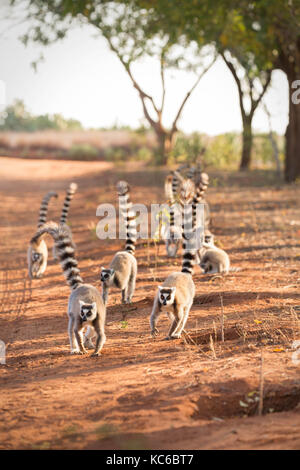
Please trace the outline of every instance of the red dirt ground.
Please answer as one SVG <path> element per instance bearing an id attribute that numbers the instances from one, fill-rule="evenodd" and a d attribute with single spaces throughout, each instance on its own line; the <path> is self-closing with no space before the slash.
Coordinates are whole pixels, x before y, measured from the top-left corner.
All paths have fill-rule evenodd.
<path id="1" fill-rule="evenodd" d="M 162 314 L 159 325 L 161 334 L 156 340 L 149 336 L 149 317 L 156 286 L 169 273 L 180 268 L 180 256 L 175 262 L 166 258 L 163 244 L 156 257 L 156 248 L 139 241 L 137 249 L 139 272 L 135 297 L 132 306 L 120 306 L 120 292 L 112 291 L 109 300 L 106 331 L 107 340 L 101 357 L 71 356 L 69 350 L 66 309 L 69 292 L 60 267 L 51 257 L 44 278 L 30 282 L 27 275 L 26 254 L 28 243 L 35 230 L 41 198 L 50 188 L 59 191 L 59 199 L 50 205 L 49 219 L 58 220 L 65 189 L 71 180 L 80 185 L 70 211 L 70 221 L 78 251 L 78 259 L 84 280 L 100 287 L 99 266 L 108 264 L 114 252 L 122 247 L 122 241 L 100 241 L 95 234 L 97 205 L 102 202 L 116 203 L 115 183 L 121 178 L 130 181 L 133 202 L 164 202 L 163 187 L 165 172 L 130 164 L 127 169 L 113 169 L 109 164 L 98 162 L 39 161 L 0 158 L 1 234 L 0 261 L 0 339 L 5 341 L 7 349 L 6 365 L 0 365 L 1 408 L 0 449 L 300 449 L 300 366 L 292 361 L 292 342 L 300 338 L 300 297 L 299 284 L 300 185 L 287 186 L 263 185 L 264 174 L 241 175 L 213 174 L 207 196 L 213 216 L 213 230 L 220 245 L 229 252 L 233 266 L 241 269 L 223 278 L 204 276 L 195 268 L 196 297 L 186 328 L 185 338 L 169 342 L 163 340 L 169 321 Z M 261 376 L 264 384 L 263 416 L 258 416 L 259 390 Z M 220 341 L 222 310 L 224 322 L 225 342 Z"/>

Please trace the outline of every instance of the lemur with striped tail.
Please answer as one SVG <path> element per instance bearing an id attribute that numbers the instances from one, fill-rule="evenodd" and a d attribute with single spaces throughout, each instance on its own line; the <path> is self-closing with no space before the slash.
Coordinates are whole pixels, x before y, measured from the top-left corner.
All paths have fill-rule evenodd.
<path id="1" fill-rule="evenodd" d="M 195 286 L 192 277 L 196 254 L 196 242 L 193 230 L 192 215 L 192 207 L 191 203 L 194 190 L 191 186 L 191 181 L 187 180 L 182 186 L 181 197 L 181 202 L 184 206 L 183 237 L 183 262 L 181 272 L 177 272 L 170 274 L 161 286 L 158 286 L 158 290 L 154 300 L 152 311 L 150 318 L 151 335 L 154 336 L 158 335 L 157 322 L 160 314 L 165 311 L 171 320 L 171 325 L 166 339 L 171 339 L 180 338 L 182 332 L 187 321 L 190 309 L 193 303 L 195 292 Z"/>
<path id="2" fill-rule="evenodd" d="M 100 293 L 97 288 L 89 284 L 85 284 L 80 275 L 73 245 L 70 235 L 70 229 L 66 229 L 66 225 L 53 222 L 48 222 L 42 226 L 31 240 L 31 244 L 34 245 L 39 242 L 46 234 L 50 234 L 54 240 L 58 257 L 66 280 L 71 289 L 68 305 L 68 314 L 69 320 L 68 329 L 70 344 L 71 354 L 83 354 L 87 352 L 83 343 L 83 331 L 86 326 L 92 327 L 97 337 L 95 349 L 93 355 L 99 356 L 106 340 L 105 331 L 105 324 L 106 310 Z"/>
<path id="3" fill-rule="evenodd" d="M 204 274 L 216 274 L 214 273 L 226 274 L 233 269 L 230 268 L 230 260 L 228 254 L 223 250 L 215 246 L 214 242 L 214 238 L 212 234 L 206 234 L 205 239 L 201 253 L 200 266 Z"/>
<path id="4" fill-rule="evenodd" d="M 48 254 L 48 250 L 46 242 L 42 238 L 40 241 L 30 245 L 27 252 L 28 270 L 29 276 L 32 280 L 32 278 L 41 278 L 45 271 L 47 266 Z M 41 203 L 37 228 L 41 227 L 45 224 L 47 219 L 48 205 L 51 198 L 53 197 L 57 198 L 58 196 L 56 192 L 50 190 L 44 197 Z"/>
<path id="5" fill-rule="evenodd" d="M 67 224 L 68 213 L 69 215 L 70 204 L 78 187 L 77 183 L 72 182 L 67 190 L 62 209 L 61 214 L 60 220 L 60 224 Z M 53 250 L 53 252 L 52 252 L 54 260 L 57 260 L 58 258 L 56 251 L 56 247 L 54 243 Z M 68 225 L 66 225 L 66 230 L 69 230 L 69 235 L 72 242 L 73 243 L 72 239 L 72 234 L 71 230 Z M 73 246 L 75 250 L 75 245 L 73 244 Z"/>
<path id="6" fill-rule="evenodd" d="M 130 200 L 130 188 L 127 182 L 123 181 L 119 181 L 117 184 L 117 192 L 118 192 L 121 214 L 126 224 L 126 242 L 124 251 L 118 251 L 114 256 L 108 268 L 101 267 L 101 272 L 102 292 L 104 304 L 107 305 L 109 288 L 113 286 L 121 289 L 122 295 L 122 303 L 131 303 L 135 288 L 137 272 L 137 262 L 135 256 L 135 245 L 137 236 L 136 225 L 136 217 L 132 210 L 132 203 Z"/>

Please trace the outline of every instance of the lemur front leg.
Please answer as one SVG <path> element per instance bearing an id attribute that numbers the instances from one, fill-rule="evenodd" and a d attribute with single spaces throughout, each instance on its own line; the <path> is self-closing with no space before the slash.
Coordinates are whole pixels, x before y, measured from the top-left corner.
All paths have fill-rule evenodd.
<path id="1" fill-rule="evenodd" d="M 121 291 L 122 293 L 122 304 L 125 304 L 126 303 L 127 295 L 127 287 L 126 287 Z"/>
<path id="2" fill-rule="evenodd" d="M 159 316 L 161 312 L 159 306 L 158 297 L 156 296 L 154 300 L 153 308 L 151 313 L 150 320 L 151 334 L 154 338 L 159 332 L 159 331 L 156 326 L 158 319 Z"/>
<path id="3" fill-rule="evenodd" d="M 76 339 L 79 346 L 79 352 L 80 354 L 84 354 L 88 352 L 87 351 L 84 346 L 83 341 L 83 334 L 82 325 L 79 325 L 78 322 L 76 322 L 74 330 Z"/>
<path id="4" fill-rule="evenodd" d="M 107 286 L 103 283 L 102 286 L 102 298 L 105 306 L 107 303 L 109 290 Z"/>
<path id="5" fill-rule="evenodd" d="M 106 337 L 104 329 L 104 322 L 100 321 L 99 316 L 99 314 L 93 325 L 97 336 L 95 349 L 93 354 L 91 355 L 96 356 L 100 356 L 101 352 L 102 349 L 106 341 Z"/>

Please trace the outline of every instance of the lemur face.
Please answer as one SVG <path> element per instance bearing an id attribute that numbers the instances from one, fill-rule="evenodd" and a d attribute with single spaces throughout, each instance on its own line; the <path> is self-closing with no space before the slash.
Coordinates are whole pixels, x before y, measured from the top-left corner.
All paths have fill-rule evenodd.
<path id="1" fill-rule="evenodd" d="M 179 241 L 179 240 L 174 239 L 170 239 L 167 245 L 167 253 L 168 257 L 175 257 L 178 249 Z"/>
<path id="2" fill-rule="evenodd" d="M 112 269 L 108 269 L 102 268 L 101 270 L 101 274 L 100 276 L 101 282 L 109 282 L 112 278 L 114 274 L 115 271 Z"/>
<path id="3" fill-rule="evenodd" d="M 80 307 L 80 315 L 81 319 L 83 322 L 88 321 L 93 321 L 95 318 L 96 320 L 97 312 L 97 307 L 95 302 L 94 302 L 90 304 L 86 304 L 85 302 L 81 301 L 79 301 Z"/>
<path id="4" fill-rule="evenodd" d="M 213 273 L 213 267 L 211 263 L 209 262 L 203 262 L 205 263 L 201 263 L 200 266 L 202 270 L 203 274 L 209 274 Z"/>
<path id="5" fill-rule="evenodd" d="M 160 286 L 158 287 L 159 293 L 159 301 L 162 306 L 168 306 L 173 304 L 174 303 L 176 288 L 174 287 L 166 287 Z"/>
<path id="6" fill-rule="evenodd" d="M 129 186 L 127 182 L 125 181 L 119 181 L 117 184 L 117 191 L 119 195 L 120 196 L 124 196 L 129 190 Z"/>
<path id="7" fill-rule="evenodd" d="M 40 277 L 39 271 L 41 266 L 43 262 L 43 254 L 38 252 L 32 252 L 31 256 L 31 260 L 30 273 L 32 278 L 36 278 Z"/>

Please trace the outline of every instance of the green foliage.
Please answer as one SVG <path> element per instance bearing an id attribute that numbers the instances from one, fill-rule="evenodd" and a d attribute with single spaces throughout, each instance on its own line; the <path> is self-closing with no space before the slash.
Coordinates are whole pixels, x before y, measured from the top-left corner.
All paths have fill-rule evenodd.
<path id="1" fill-rule="evenodd" d="M 82 129 L 80 122 L 73 119 L 65 119 L 59 114 L 50 115 L 48 114 L 36 116 L 31 115 L 26 109 L 25 105 L 22 100 L 17 100 L 11 105 L 6 107 L 6 108 L 2 114 L 2 120 L 0 124 L 0 131 L 34 132 L 47 129 L 62 130 L 77 130 Z"/>
<path id="2" fill-rule="evenodd" d="M 196 161 L 203 149 L 203 143 L 200 134 L 195 132 L 189 136 L 183 135 L 185 134 L 180 134 L 177 139 L 174 148 L 171 153 L 170 159 L 170 163 L 175 162 L 179 163 L 180 162 L 185 162 L 192 163 Z"/>
<path id="3" fill-rule="evenodd" d="M 90 144 L 86 143 L 81 143 L 83 144 L 73 144 L 69 150 L 68 151 L 68 156 L 72 158 L 72 159 L 85 160 L 94 160 L 98 157 L 99 153 L 99 150 L 95 147 Z"/>
<path id="4" fill-rule="evenodd" d="M 229 169 L 236 169 L 238 165 L 240 159 L 241 147 L 241 138 L 239 134 L 233 133 L 226 133 L 214 137 L 209 140 L 205 154 L 203 159 L 206 165 L 216 168 Z"/>

